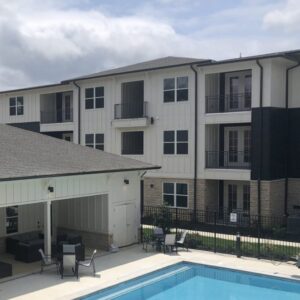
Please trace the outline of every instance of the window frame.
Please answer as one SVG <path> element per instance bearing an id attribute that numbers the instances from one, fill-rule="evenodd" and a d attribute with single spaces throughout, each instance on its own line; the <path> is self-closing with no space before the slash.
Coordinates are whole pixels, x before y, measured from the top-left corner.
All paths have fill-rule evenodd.
<path id="1" fill-rule="evenodd" d="M 189 184 L 185 182 L 167 182 L 163 181 L 162 184 L 162 204 L 168 206 L 166 207 L 174 208 L 185 209 L 189 209 Z M 187 206 L 185 207 L 177 206 L 177 196 L 182 196 L 186 197 L 187 201 Z M 172 195 L 174 200 L 174 206 L 166 205 L 164 199 L 164 195 Z M 186 185 L 186 188 L 187 194 L 177 194 L 177 185 L 178 185 L 181 184 Z M 167 193 L 164 192 L 164 185 L 167 184 L 172 184 L 173 186 L 173 194 Z"/>
<path id="2" fill-rule="evenodd" d="M 145 131 L 143 130 L 135 130 L 133 131 L 122 131 L 121 134 L 121 147 L 120 152 L 122 156 L 127 156 L 125 155 L 132 156 L 141 156 L 145 155 Z M 125 153 L 128 152 L 123 150 L 127 150 L 126 146 L 124 149 L 124 135 L 132 133 L 140 133 L 142 137 L 142 149 L 138 149 L 143 151 L 140 152 L 142 153 Z"/>
<path id="3" fill-rule="evenodd" d="M 19 232 L 19 206 L 17 205 L 13 205 L 11 206 L 7 206 L 5 209 L 5 229 L 6 235 L 10 235 L 15 234 Z M 16 230 L 17 231 L 9 232 L 7 230 L 8 228 L 7 223 L 8 225 L 8 220 L 12 220 L 10 219 L 15 219 L 17 220 L 16 225 L 17 223 Z M 10 208 L 17 208 L 17 214 L 14 216 L 8 216 L 7 213 L 7 209 Z"/>
<path id="4" fill-rule="evenodd" d="M 167 77 L 163 79 L 163 103 L 177 103 L 185 102 L 189 101 L 189 76 L 187 75 L 185 76 L 181 76 Z M 187 78 L 187 87 L 185 88 L 179 88 L 178 85 L 178 80 L 181 78 Z M 178 91 L 182 91 L 183 90 L 187 90 L 187 99 L 183 100 L 178 100 Z M 165 92 L 170 92 L 173 91 L 174 93 L 174 100 L 172 101 L 165 101 Z M 172 89 L 165 89 L 165 80 L 174 80 L 174 88 Z"/>
<path id="5" fill-rule="evenodd" d="M 105 108 L 105 87 L 103 86 L 97 86 L 95 87 L 89 87 L 85 88 L 84 93 L 85 91 L 84 97 L 85 95 L 85 110 L 97 109 L 101 109 Z M 93 95 L 91 97 L 87 97 L 86 93 L 88 89 L 93 91 Z M 96 92 L 98 88 L 103 90 L 103 95 L 99 96 L 98 97 Z M 92 101 L 93 104 L 92 107 L 88 108 L 87 105 L 87 101 Z M 101 100 L 102 106 L 97 107 L 97 100 Z"/>
<path id="6" fill-rule="evenodd" d="M 88 147 L 99 150 L 104 151 L 105 143 L 105 137 L 104 133 L 86 133 L 85 136 L 85 146 Z M 99 135 L 103 136 L 103 142 L 97 142 L 97 134 L 99 137 Z M 94 141 L 87 143 L 87 136 L 92 136 Z M 99 147 L 100 145 L 100 149 Z M 102 148 L 104 149 L 101 149 Z"/>
<path id="7" fill-rule="evenodd" d="M 189 130 L 185 129 L 183 129 L 178 130 L 163 130 L 163 155 L 189 155 Z M 165 132 L 173 132 L 174 136 L 174 141 L 165 141 Z M 181 144 L 187 144 L 187 153 L 178 153 L 178 145 L 180 145 Z M 174 146 L 174 153 L 165 153 L 165 147 L 166 143 L 168 145 L 173 144 Z M 187 139 L 186 141 L 178 140 L 178 132 L 187 132 Z"/>
<path id="8" fill-rule="evenodd" d="M 22 96 L 16 96 L 12 97 L 9 97 L 9 115 L 12 116 L 20 116 L 24 115 L 24 97 Z M 14 101 L 14 105 L 11 105 L 11 101 L 13 100 Z M 11 109 L 13 108 L 14 109 L 14 113 L 11 113 Z M 22 110 L 21 113 L 19 113 L 19 108 L 23 109 Z M 18 101 L 20 101 L 21 99 L 22 104 L 19 104 Z"/>

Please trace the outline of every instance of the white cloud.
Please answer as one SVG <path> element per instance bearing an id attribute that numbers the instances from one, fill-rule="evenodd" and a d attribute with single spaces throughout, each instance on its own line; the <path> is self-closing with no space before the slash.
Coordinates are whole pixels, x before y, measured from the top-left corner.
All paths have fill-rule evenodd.
<path id="1" fill-rule="evenodd" d="M 267 12 L 271 13 L 275 10 L 273 5 L 259 5 L 260 0 L 256 0 L 256 5 L 244 5 L 238 6 L 233 9 L 225 9 L 198 18 L 194 6 L 191 11 L 185 11 L 180 15 L 181 7 L 186 0 L 178 0 L 172 2 L 172 6 L 168 12 L 162 11 L 155 15 L 151 2 L 129 15 L 125 14 L 116 16 L 101 8 L 88 6 L 80 9 L 78 5 L 84 3 L 89 4 L 89 0 L 17 0 L 0 1 L 0 89 L 55 82 L 78 75 L 96 72 L 107 68 L 116 67 L 149 59 L 170 55 L 185 56 L 216 59 L 234 57 L 238 57 L 240 52 L 245 55 L 296 48 L 300 41 L 300 36 L 291 36 L 287 39 L 280 39 L 276 36 L 268 33 L 268 28 L 262 31 L 262 21 Z M 171 0 L 157 0 L 155 6 L 160 1 L 167 3 Z M 199 1 L 193 1 L 194 5 L 198 5 Z"/>
<path id="2" fill-rule="evenodd" d="M 267 13 L 264 18 L 264 24 L 265 28 L 270 29 L 282 29 L 289 32 L 300 32 L 300 4 L 299 0 L 288 0 L 283 7 L 277 8 Z"/>

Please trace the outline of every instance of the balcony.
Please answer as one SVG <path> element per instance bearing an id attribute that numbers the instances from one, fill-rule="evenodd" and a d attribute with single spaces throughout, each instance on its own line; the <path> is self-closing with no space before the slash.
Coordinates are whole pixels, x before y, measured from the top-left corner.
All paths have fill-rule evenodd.
<path id="1" fill-rule="evenodd" d="M 142 118 L 146 118 L 147 116 L 147 102 L 141 102 L 140 104 L 134 103 L 129 103 L 115 104 L 114 117 L 114 119 L 125 119 Z"/>
<path id="2" fill-rule="evenodd" d="M 73 122 L 73 110 L 71 109 L 68 109 L 66 110 L 45 111 L 41 111 L 41 124 L 63 123 L 69 122 Z"/>
<path id="3" fill-rule="evenodd" d="M 206 151 L 206 168 L 225 169 L 250 169 L 251 165 L 251 155 L 250 151 Z"/>
<path id="4" fill-rule="evenodd" d="M 147 113 L 147 102 L 142 102 L 138 103 L 129 103 L 115 104 L 114 111 L 114 117 L 113 126 L 116 128 L 122 128 L 141 127 L 145 127 L 149 125 L 149 121 Z"/>
<path id="5" fill-rule="evenodd" d="M 250 111 L 251 109 L 251 99 L 252 101 L 251 93 L 238 93 L 240 94 L 222 95 L 212 95 L 206 96 L 206 113 L 218 113 L 229 112 Z"/>

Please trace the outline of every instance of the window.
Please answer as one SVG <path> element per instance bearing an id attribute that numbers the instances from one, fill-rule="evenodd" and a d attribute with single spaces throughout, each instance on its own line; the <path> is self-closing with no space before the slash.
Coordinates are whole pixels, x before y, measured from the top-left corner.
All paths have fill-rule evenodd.
<path id="1" fill-rule="evenodd" d="M 184 183 L 163 183 L 163 202 L 168 206 L 182 208 L 187 208 L 188 206 L 188 185 Z"/>
<path id="2" fill-rule="evenodd" d="M 244 104 L 245 108 L 251 108 L 251 101 L 252 85 L 252 76 L 250 75 L 246 75 L 245 78 L 245 88 L 244 86 L 245 92 L 245 102 Z"/>
<path id="3" fill-rule="evenodd" d="M 238 160 L 238 134 L 237 130 L 233 130 L 229 131 L 229 158 L 228 156 L 229 162 L 237 162 Z"/>
<path id="4" fill-rule="evenodd" d="M 230 80 L 230 95 L 229 108 L 232 109 L 238 109 L 239 103 L 238 99 L 239 95 L 239 77 L 231 77 Z"/>
<path id="5" fill-rule="evenodd" d="M 124 155 L 143 155 L 144 151 L 143 152 L 144 144 L 144 132 L 142 131 L 137 131 L 135 132 L 122 132 L 122 146 L 121 153 Z"/>
<path id="6" fill-rule="evenodd" d="M 249 130 L 245 130 L 244 133 L 244 162 L 249 163 L 251 158 L 251 152 L 250 154 L 251 146 L 251 131 Z"/>
<path id="7" fill-rule="evenodd" d="M 85 145 L 89 147 L 104 151 L 104 134 L 100 134 L 96 133 L 98 134 L 86 134 L 85 137 Z"/>
<path id="8" fill-rule="evenodd" d="M 9 234 L 18 232 L 18 206 L 9 206 L 11 207 L 6 207 L 6 233 Z"/>
<path id="9" fill-rule="evenodd" d="M 163 139 L 164 145 L 164 154 L 188 154 L 188 131 L 186 130 L 179 130 L 175 131 L 164 131 Z"/>
<path id="10" fill-rule="evenodd" d="M 250 185 L 248 184 L 244 184 L 243 187 L 243 210 L 247 212 L 251 211 L 250 210 Z"/>
<path id="11" fill-rule="evenodd" d="M 24 113 L 24 106 L 23 97 L 11 97 L 9 100 L 10 111 L 10 115 L 23 115 Z"/>
<path id="12" fill-rule="evenodd" d="M 166 103 L 171 102 L 175 102 L 188 101 L 188 78 L 186 75 L 185 77 L 169 78 L 164 79 L 164 102 Z"/>
<path id="13" fill-rule="evenodd" d="M 232 211 L 237 209 L 237 185 L 233 184 L 229 184 L 228 187 L 228 198 L 229 212 L 233 212 Z"/>
<path id="14" fill-rule="evenodd" d="M 104 108 L 104 87 L 97 87 L 93 88 L 86 88 L 85 91 L 85 108 L 88 109 L 100 108 Z"/>

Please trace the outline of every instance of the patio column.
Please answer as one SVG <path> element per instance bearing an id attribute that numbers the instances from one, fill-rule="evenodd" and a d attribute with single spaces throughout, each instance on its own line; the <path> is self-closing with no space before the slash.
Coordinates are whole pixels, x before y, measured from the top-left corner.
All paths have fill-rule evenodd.
<path id="1" fill-rule="evenodd" d="M 51 201 L 47 201 L 44 205 L 44 249 L 45 254 L 51 256 Z"/>

